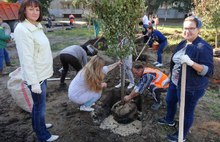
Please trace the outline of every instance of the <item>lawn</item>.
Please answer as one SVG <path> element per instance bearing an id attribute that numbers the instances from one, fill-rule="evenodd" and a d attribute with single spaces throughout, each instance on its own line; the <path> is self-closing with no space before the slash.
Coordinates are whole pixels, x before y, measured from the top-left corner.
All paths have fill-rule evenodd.
<path id="1" fill-rule="evenodd" d="M 81 44 L 87 40 L 94 38 L 94 33 L 93 28 L 91 25 L 89 28 L 85 27 L 81 27 L 73 28 L 69 30 L 55 30 L 52 32 L 48 32 L 47 35 L 49 38 L 50 39 L 55 38 L 58 40 L 53 40 L 53 42 L 51 42 L 51 47 L 53 51 L 58 51 L 68 46 L 76 44 L 76 45 L 80 45 Z M 175 46 L 183 39 L 182 36 L 182 26 L 180 25 L 176 26 L 172 25 L 162 25 L 164 26 L 159 26 L 158 29 L 160 31 L 167 37 L 169 43 L 167 48 Z M 202 27 L 200 36 L 203 38 L 210 44 L 214 47 L 215 33 L 213 29 L 207 29 L 203 28 Z"/>

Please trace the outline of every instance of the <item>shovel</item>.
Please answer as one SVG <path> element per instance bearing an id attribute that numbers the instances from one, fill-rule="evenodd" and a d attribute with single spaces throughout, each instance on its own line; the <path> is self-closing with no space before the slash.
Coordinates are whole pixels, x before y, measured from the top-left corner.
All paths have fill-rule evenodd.
<path id="1" fill-rule="evenodd" d="M 186 66 L 185 62 L 182 66 L 182 70 L 181 85 L 181 92 L 180 105 L 179 120 L 179 131 L 178 138 L 178 142 L 183 142 L 183 138 L 184 122 L 184 116 L 185 100 L 185 92 L 186 76 Z"/>

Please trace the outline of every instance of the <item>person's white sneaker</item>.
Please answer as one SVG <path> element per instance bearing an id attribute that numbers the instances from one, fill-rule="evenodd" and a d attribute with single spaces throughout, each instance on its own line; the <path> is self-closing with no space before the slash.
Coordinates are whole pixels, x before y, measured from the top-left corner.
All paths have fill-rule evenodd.
<path id="1" fill-rule="evenodd" d="M 128 87 L 126 88 L 129 89 L 130 89 L 134 87 L 134 84 L 133 83 L 129 83 Z"/>
<path id="2" fill-rule="evenodd" d="M 88 111 L 89 112 L 94 111 L 94 108 L 84 106 L 83 104 L 81 107 L 80 105 L 80 111 Z"/>
<path id="3" fill-rule="evenodd" d="M 114 87 L 119 88 L 121 87 L 121 83 L 120 83 Z"/>
<path id="4" fill-rule="evenodd" d="M 63 69 L 64 71 L 63 67 L 58 70 L 61 74 L 62 73 Z"/>
<path id="5" fill-rule="evenodd" d="M 45 141 L 49 142 L 55 141 L 60 137 L 57 135 L 51 135 L 51 137 Z"/>
<path id="6" fill-rule="evenodd" d="M 155 65 L 159 64 L 160 63 L 156 61 L 152 64 Z"/>
<path id="7" fill-rule="evenodd" d="M 164 65 L 160 63 L 159 63 L 154 66 L 158 67 L 162 67 Z"/>
<path id="8" fill-rule="evenodd" d="M 49 123 L 45 124 L 47 129 L 51 128 L 53 125 Z"/>

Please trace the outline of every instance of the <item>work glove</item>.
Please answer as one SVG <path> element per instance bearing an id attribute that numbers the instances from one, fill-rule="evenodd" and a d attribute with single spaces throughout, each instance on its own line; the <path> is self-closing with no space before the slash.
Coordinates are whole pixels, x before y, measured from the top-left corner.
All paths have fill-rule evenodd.
<path id="1" fill-rule="evenodd" d="M 162 86 L 164 86 L 168 84 L 169 82 L 170 84 L 170 79 L 169 78 L 165 79 L 162 83 Z"/>
<path id="2" fill-rule="evenodd" d="M 14 40 L 14 33 L 10 33 L 11 40 Z"/>
<path id="3" fill-rule="evenodd" d="M 39 83 L 37 84 L 31 85 L 31 90 L 32 92 L 37 94 L 41 94 L 42 90 L 41 91 L 41 87 Z"/>
<path id="4" fill-rule="evenodd" d="M 190 66 L 192 66 L 194 63 L 189 57 L 188 55 L 184 55 L 180 57 L 181 63 L 181 64 L 185 63 Z"/>

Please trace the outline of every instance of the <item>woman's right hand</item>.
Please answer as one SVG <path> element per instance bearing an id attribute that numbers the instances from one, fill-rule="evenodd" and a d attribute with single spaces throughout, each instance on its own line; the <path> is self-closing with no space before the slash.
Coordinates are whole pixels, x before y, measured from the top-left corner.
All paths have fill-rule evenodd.
<path id="1" fill-rule="evenodd" d="M 107 83 L 103 82 L 102 84 L 101 82 L 101 87 L 104 88 L 108 87 L 107 86 Z"/>
<path id="2" fill-rule="evenodd" d="M 31 90 L 33 93 L 40 94 L 42 93 L 41 87 L 39 83 L 37 84 L 35 84 L 31 85 Z"/>

